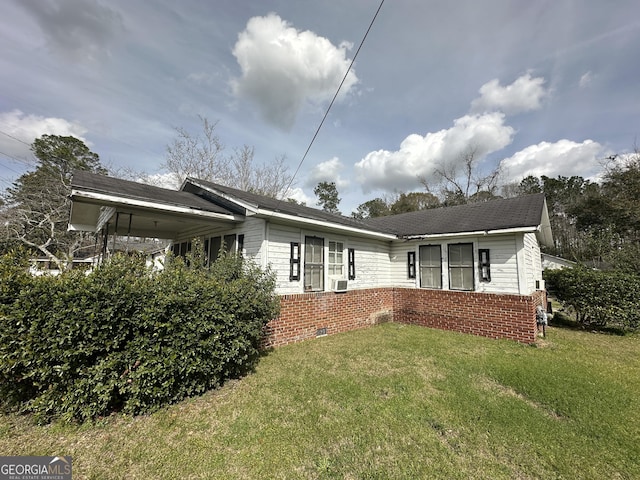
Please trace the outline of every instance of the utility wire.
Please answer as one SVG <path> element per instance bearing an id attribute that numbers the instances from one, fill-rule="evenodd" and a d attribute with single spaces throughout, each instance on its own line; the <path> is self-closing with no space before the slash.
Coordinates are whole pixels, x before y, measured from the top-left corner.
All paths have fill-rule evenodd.
<path id="1" fill-rule="evenodd" d="M 284 192 L 288 192 L 305 160 L 321 129 L 341 89 L 347 78 L 362 47 L 384 3 L 384 0 L 381 1 L 364 35 L 345 74 L 332 99 L 305 152 Z"/>
<path id="2" fill-rule="evenodd" d="M 0 133 L 23 144 L 30 147 L 31 145 L 28 143 L 16 137 L 1 130 L 0 129 Z"/>
<path id="3" fill-rule="evenodd" d="M 7 153 L 0 151 L 0 155 L 2 155 L 19 163 L 26 164 L 28 165 L 32 163 L 25 159 L 22 159 Z"/>

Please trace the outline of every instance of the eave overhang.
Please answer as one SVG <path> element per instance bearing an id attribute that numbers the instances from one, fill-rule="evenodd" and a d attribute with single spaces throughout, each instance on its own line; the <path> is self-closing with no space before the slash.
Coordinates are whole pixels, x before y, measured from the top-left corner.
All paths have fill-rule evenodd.
<path id="1" fill-rule="evenodd" d="M 80 189 L 72 189 L 71 195 L 72 205 L 68 231 L 86 231 L 97 233 L 107 226 L 109 233 L 130 234 L 136 236 L 144 236 L 162 238 L 173 238 L 184 228 L 190 225 L 202 225 L 214 223 L 227 224 L 239 223 L 245 220 L 243 216 L 209 211 L 182 205 L 158 202 L 146 199 L 134 198 L 106 193 Z"/>
<path id="2" fill-rule="evenodd" d="M 241 220 L 237 215 L 216 213 L 184 206 L 165 204 L 143 200 L 85 191 L 79 190 L 72 190 L 71 197 L 72 201 L 78 201 L 81 203 L 95 203 L 101 205 L 115 206 L 118 205 L 129 206 L 173 213 L 197 217 L 201 217 L 222 220 L 232 221 L 236 222 Z M 94 200 L 85 202 L 82 200 Z"/>

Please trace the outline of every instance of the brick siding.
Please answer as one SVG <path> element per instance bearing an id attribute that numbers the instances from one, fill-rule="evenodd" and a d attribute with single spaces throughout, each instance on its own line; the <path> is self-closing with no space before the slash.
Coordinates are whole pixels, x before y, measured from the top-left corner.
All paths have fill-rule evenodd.
<path id="1" fill-rule="evenodd" d="M 393 302 L 394 298 L 393 289 L 377 288 L 376 289 L 354 290 L 341 293 L 328 292 L 305 294 L 293 294 L 281 296 L 281 312 L 279 317 L 269 323 L 266 328 L 265 346 L 270 347 L 292 343 L 316 337 L 320 329 L 326 329 L 326 334 L 334 334 L 366 327 L 374 324 L 392 320 Z"/>
<path id="2" fill-rule="evenodd" d="M 401 288 L 376 288 L 363 290 L 354 290 L 342 293 L 327 292 L 308 294 L 281 295 L 281 312 L 279 317 L 273 320 L 266 326 L 264 347 L 274 347 L 310 339 L 322 334 L 334 334 L 362 328 L 388 321 L 425 326 L 494 338 L 510 339 L 523 343 L 534 343 L 538 334 L 535 315 L 538 304 L 546 308 L 546 294 L 542 290 L 530 295 L 516 295 Z"/>

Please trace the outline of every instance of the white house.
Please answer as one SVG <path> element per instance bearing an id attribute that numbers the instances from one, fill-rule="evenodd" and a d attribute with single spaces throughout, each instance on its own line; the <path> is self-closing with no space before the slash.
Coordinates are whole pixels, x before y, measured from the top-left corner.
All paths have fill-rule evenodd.
<path id="1" fill-rule="evenodd" d="M 200 238 L 210 259 L 216 259 L 221 248 L 238 252 L 275 272 L 283 309 L 270 332 L 274 345 L 308 338 L 319 332 L 331 333 L 359 327 L 383 318 L 529 342 L 535 339 L 535 305 L 546 305 L 541 289 L 542 271 L 540 245 L 553 245 L 545 198 L 541 194 L 461 206 L 435 209 L 361 221 L 192 178 L 186 180 L 179 192 L 80 171 L 73 176 L 69 230 L 91 231 L 104 237 L 116 234 L 172 239 L 174 254 L 182 255 L 189 251 L 192 239 Z M 300 302 L 307 304 L 304 321 L 290 314 Z M 499 313 L 513 301 L 521 305 L 522 313 L 511 313 L 512 306 Z M 374 294 L 379 301 L 372 304 L 369 296 Z M 291 325 L 301 325 L 298 329 L 291 333 Z M 522 316 L 512 322 L 507 317 Z M 466 313 L 457 309 L 466 306 Z"/>
<path id="2" fill-rule="evenodd" d="M 560 257 L 544 253 L 541 254 L 542 264 L 543 270 L 555 270 L 565 268 L 572 268 L 576 266 L 578 262 L 576 262 Z"/>

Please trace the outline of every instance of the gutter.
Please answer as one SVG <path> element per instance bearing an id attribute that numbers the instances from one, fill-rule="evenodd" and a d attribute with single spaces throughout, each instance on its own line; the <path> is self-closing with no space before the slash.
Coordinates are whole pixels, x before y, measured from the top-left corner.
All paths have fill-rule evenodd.
<path id="1" fill-rule="evenodd" d="M 499 234 L 522 233 L 531 233 L 540 231 L 540 226 L 533 227 L 519 227 L 503 229 L 487 230 L 464 232 L 430 234 L 416 235 L 412 235 L 401 237 L 407 240 L 416 240 L 443 237 L 449 237 L 456 236 L 454 237 L 469 236 L 481 236 Z"/>

